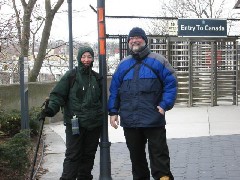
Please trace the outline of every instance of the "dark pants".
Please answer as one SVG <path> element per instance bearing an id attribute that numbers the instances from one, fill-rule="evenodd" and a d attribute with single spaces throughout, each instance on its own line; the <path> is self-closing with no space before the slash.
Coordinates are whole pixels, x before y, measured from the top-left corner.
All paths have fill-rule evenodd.
<path id="1" fill-rule="evenodd" d="M 71 125 L 67 125 L 66 128 L 66 148 L 65 157 L 63 165 L 63 170 L 62 177 L 59 179 L 66 180 L 75 180 L 76 178 L 79 180 L 92 180 L 93 178 L 91 172 L 93 168 L 95 156 L 99 142 L 100 135 L 101 131 L 101 127 L 94 128 L 93 130 L 88 130 L 84 128 L 80 128 L 80 135 L 72 135 Z"/>
<path id="2" fill-rule="evenodd" d="M 132 172 L 134 180 L 150 180 L 150 173 L 146 157 L 145 146 L 148 141 L 148 147 L 150 163 L 151 172 L 152 176 L 155 180 L 159 180 L 162 176 L 169 176 L 172 180 L 174 179 L 171 173 L 170 168 L 170 160 L 168 146 L 166 140 L 166 131 L 165 127 L 158 127 L 154 128 L 124 128 L 124 134 L 126 139 L 126 143 L 130 153 L 130 157 L 132 164 Z"/>

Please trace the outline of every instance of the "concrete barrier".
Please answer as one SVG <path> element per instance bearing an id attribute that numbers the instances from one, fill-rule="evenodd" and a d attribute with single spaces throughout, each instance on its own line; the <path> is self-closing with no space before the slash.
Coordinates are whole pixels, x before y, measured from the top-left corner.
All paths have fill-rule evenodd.
<path id="1" fill-rule="evenodd" d="M 10 111 L 15 109 L 17 110 L 21 110 L 21 102 L 20 85 L 18 84 L 12 84 L 8 85 L 1 85 L 0 88 L 0 107 L 1 109 Z M 29 110 L 33 107 L 40 107 L 48 96 L 54 86 L 55 86 L 56 82 L 47 82 L 43 83 L 38 82 L 34 83 L 28 83 L 28 100 Z M 61 113 L 59 113 L 53 118 L 48 118 L 47 117 L 46 122 L 53 121 L 61 121 L 62 117 Z"/>
<path id="2" fill-rule="evenodd" d="M 0 88 L 0 94 L 1 108 L 7 110 L 15 109 L 20 110 L 21 108 L 21 104 L 20 85 L 18 84 L 13 84 L 9 85 L 1 85 Z M 56 82 L 49 82 L 45 83 L 29 83 L 28 86 L 29 106 L 29 108 L 33 107 L 37 107 L 41 106 L 44 101 L 49 94 L 49 93 L 52 89 L 55 86 Z"/>
<path id="3" fill-rule="evenodd" d="M 21 104 L 20 85 L 18 84 L 13 84 L 9 85 L 0 85 L 0 109 L 7 110 L 12 110 L 14 109 L 21 110 Z M 57 82 L 37 82 L 33 83 L 28 83 L 28 96 L 29 110 L 33 107 L 40 107 L 48 96 L 51 91 L 56 84 Z M 61 121 L 63 120 L 62 113 L 60 112 L 52 118 L 48 118 L 45 122 L 54 122 Z M 110 83 L 111 77 L 107 77 L 107 90 L 109 89 L 109 85 Z"/>

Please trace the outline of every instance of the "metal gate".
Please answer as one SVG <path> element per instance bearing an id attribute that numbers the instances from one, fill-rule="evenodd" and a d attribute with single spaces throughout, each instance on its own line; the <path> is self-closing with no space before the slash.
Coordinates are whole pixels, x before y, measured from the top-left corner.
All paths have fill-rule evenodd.
<path id="1" fill-rule="evenodd" d="M 154 52 L 164 55 L 172 65 L 176 71 L 179 84 L 177 102 L 177 104 L 181 104 L 189 106 L 204 104 L 213 106 L 225 104 L 229 104 L 238 105 L 238 98 L 240 93 L 239 80 L 239 74 L 238 73 L 240 68 L 239 57 L 239 47 L 237 37 L 217 38 L 209 38 L 205 39 L 201 38 L 169 37 L 155 36 L 148 36 L 149 44 L 149 48 Z M 116 38 L 119 40 L 120 60 L 128 54 L 127 36 L 108 36 L 108 38 Z"/>

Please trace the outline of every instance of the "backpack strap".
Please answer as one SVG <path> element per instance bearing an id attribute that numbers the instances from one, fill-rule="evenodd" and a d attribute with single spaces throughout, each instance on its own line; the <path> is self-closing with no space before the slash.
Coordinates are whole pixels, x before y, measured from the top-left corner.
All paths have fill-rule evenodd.
<path id="1" fill-rule="evenodd" d="M 68 82 L 69 88 L 68 95 L 71 88 L 72 88 L 76 80 L 76 77 L 77 67 L 74 67 L 76 68 L 72 69 L 68 77 Z M 95 77 L 100 87 L 101 84 L 101 80 L 104 79 L 96 72 L 92 70 L 91 71 L 91 72 Z"/>
<path id="2" fill-rule="evenodd" d="M 137 62 L 124 72 L 124 73 L 121 78 L 122 82 L 124 78 L 128 72 L 132 69 L 138 64 L 142 64 L 148 68 L 156 75 L 158 79 L 161 84 L 162 88 L 163 87 L 163 83 L 159 75 L 156 71 L 155 69 L 154 69 L 149 65 L 141 61 L 139 62 Z"/>
<path id="3" fill-rule="evenodd" d="M 92 70 L 91 72 L 95 77 L 99 87 L 102 92 L 102 82 L 103 78 L 104 77 L 100 76 L 100 74 Z M 101 94 L 102 94 L 102 93 L 101 92 Z"/>
<path id="4" fill-rule="evenodd" d="M 123 81 L 124 76 L 132 69 L 138 64 L 140 64 L 138 63 L 142 64 L 148 68 L 156 75 L 158 80 L 159 80 L 160 83 L 162 88 L 164 87 L 163 81 L 161 79 L 159 75 L 155 69 L 154 69 L 149 65 L 141 61 L 142 62 L 137 62 L 127 70 L 126 70 L 121 79 Z M 158 96 L 156 98 L 156 105 L 160 99 L 161 99 L 162 95 L 163 94 L 158 94 Z"/>
<path id="5" fill-rule="evenodd" d="M 136 62 L 135 64 L 130 67 L 130 68 L 125 71 L 121 78 L 121 80 L 122 82 L 124 78 L 128 72 L 132 69 L 138 64 L 141 62 Z"/>
<path id="6" fill-rule="evenodd" d="M 73 68 L 75 69 L 72 69 L 68 77 L 69 87 L 69 89 L 72 88 L 75 82 L 76 78 L 77 67 Z"/>
<path id="7" fill-rule="evenodd" d="M 95 77 L 98 82 L 102 80 L 104 78 L 98 74 L 100 73 L 98 73 L 93 70 L 91 70 L 91 72 Z"/>
<path id="8" fill-rule="evenodd" d="M 149 68 L 157 77 L 159 81 L 161 83 L 162 89 L 163 87 L 163 83 L 159 75 L 155 69 L 154 69 L 149 65 L 143 62 L 142 63 L 142 64 Z"/>
<path id="9" fill-rule="evenodd" d="M 70 91 L 70 88 L 72 88 L 76 80 L 76 77 L 77 67 L 73 68 L 75 69 L 70 70 L 70 72 L 67 78 L 68 80 L 68 84 L 65 85 L 68 85 L 68 91 L 66 97 L 64 97 L 65 105 L 68 100 L 68 96 Z M 60 107 L 62 112 L 63 114 L 63 106 Z"/>
<path id="10" fill-rule="evenodd" d="M 162 88 L 164 87 L 163 81 L 161 79 L 159 75 L 155 69 L 154 69 L 149 65 L 143 62 L 142 63 L 142 64 L 150 69 L 157 77 L 160 83 Z M 162 98 L 162 94 L 158 94 L 158 96 L 156 98 L 156 103 L 155 101 L 156 105 L 160 100 Z"/>
<path id="11" fill-rule="evenodd" d="M 71 88 L 72 88 L 76 80 L 76 77 L 77 67 L 73 68 L 75 69 L 70 70 L 70 72 L 67 78 L 68 80 L 68 85 L 67 83 L 68 87 L 68 90 L 67 95 L 64 99 L 65 102 L 67 102 L 69 93 Z"/>

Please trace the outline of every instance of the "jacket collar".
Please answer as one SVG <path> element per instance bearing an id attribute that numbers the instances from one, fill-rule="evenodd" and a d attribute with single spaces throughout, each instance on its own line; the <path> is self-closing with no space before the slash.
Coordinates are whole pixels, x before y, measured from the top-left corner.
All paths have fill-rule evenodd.
<path id="1" fill-rule="evenodd" d="M 130 49 L 130 53 L 133 57 L 135 59 L 139 61 L 140 61 L 146 58 L 150 53 L 151 52 L 147 45 L 143 47 L 141 51 L 140 49 L 140 51 L 136 53 L 131 50 Z"/>

